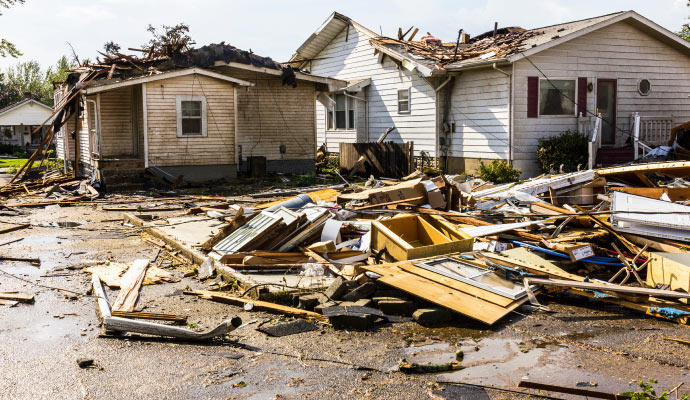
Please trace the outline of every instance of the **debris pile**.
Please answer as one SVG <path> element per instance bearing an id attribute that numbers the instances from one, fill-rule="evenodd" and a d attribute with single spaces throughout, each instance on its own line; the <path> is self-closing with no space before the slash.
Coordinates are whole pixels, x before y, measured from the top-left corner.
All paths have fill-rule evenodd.
<path id="1" fill-rule="evenodd" d="M 336 329 L 367 329 L 378 321 L 394 322 L 414 319 L 422 325 L 454 320 L 460 314 L 491 326 L 524 304 L 533 310 L 548 310 L 548 305 L 540 304 L 539 294 L 567 292 L 683 323 L 689 314 L 690 280 L 672 278 L 690 275 L 690 259 L 685 255 L 690 229 L 690 192 L 681 177 L 690 174 L 690 162 L 670 162 L 636 165 L 542 176 L 522 182 L 498 185 L 462 176 L 427 177 L 419 171 L 398 181 L 369 179 L 365 185 L 306 188 L 296 196 L 269 201 L 265 194 L 221 200 L 190 207 L 180 219 L 150 222 L 128 213 L 125 217 L 168 243 L 177 244 L 187 258 L 198 265 L 199 278 L 233 282 L 219 290 L 187 290 L 186 294 L 241 306 L 248 310 L 262 310 L 329 323 Z M 202 235 L 193 232 L 185 237 L 165 225 L 203 217 L 217 222 Z M 269 196 L 287 192 L 273 191 Z"/>

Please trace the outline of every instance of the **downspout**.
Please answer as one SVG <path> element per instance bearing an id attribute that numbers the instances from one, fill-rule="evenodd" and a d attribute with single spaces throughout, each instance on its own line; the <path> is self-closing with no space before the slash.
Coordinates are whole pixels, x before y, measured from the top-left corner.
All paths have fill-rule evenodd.
<path id="1" fill-rule="evenodd" d="M 435 126 L 435 148 L 436 158 L 438 161 L 440 154 L 439 142 L 440 132 L 440 126 L 439 122 L 440 116 L 439 117 L 440 112 L 439 107 L 439 91 L 453 79 L 453 76 L 447 76 L 449 77 L 438 86 L 439 87 L 434 88 L 435 96 L 435 106 L 436 114 L 435 112 L 436 117 Z"/>
<path id="2" fill-rule="evenodd" d="M 493 63 L 492 66 L 493 69 L 505 75 L 509 78 L 509 82 L 508 86 L 509 92 L 508 100 L 509 112 L 509 133 L 509 146 L 508 163 L 512 166 L 513 156 L 513 99 L 512 97 L 514 80 L 513 82 L 514 64 L 511 64 L 513 71 L 512 73 L 508 73 L 497 67 L 497 63 Z"/>

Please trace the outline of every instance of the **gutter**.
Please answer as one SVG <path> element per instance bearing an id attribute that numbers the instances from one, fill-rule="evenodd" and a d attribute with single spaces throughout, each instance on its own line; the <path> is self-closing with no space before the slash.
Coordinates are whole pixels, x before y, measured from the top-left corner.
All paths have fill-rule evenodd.
<path id="1" fill-rule="evenodd" d="M 480 61 L 466 64 L 462 66 L 454 67 L 444 67 L 449 72 L 451 72 L 467 70 L 471 69 L 489 67 L 493 65 L 505 64 L 509 64 L 512 62 L 507 58 L 501 58 L 499 59 L 484 60 Z"/>

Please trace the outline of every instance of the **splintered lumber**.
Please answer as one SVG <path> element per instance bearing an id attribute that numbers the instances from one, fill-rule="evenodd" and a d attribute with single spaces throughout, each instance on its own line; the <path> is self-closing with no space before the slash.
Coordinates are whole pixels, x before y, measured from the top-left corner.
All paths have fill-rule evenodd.
<path id="1" fill-rule="evenodd" d="M 24 239 L 25 238 L 16 238 L 18 239 L 14 239 L 0 243 L 0 246 L 2 246 L 17 242 L 18 242 Z"/>
<path id="2" fill-rule="evenodd" d="M 306 248 L 300 248 L 300 250 L 306 255 L 312 258 L 317 262 L 325 266 L 333 273 L 338 277 L 341 273 L 340 269 L 331 263 L 326 259 L 320 255 L 313 251 Z"/>
<path id="3" fill-rule="evenodd" d="M 679 299 L 686 299 L 690 298 L 690 293 L 667 290 L 655 289 L 609 284 L 601 284 L 590 282 L 576 282 L 569 280 L 534 278 L 525 278 L 528 282 L 540 285 L 554 286 L 593 290 L 597 291 L 649 296 Z"/>
<path id="4" fill-rule="evenodd" d="M 329 202 L 335 201 L 338 195 L 338 191 L 334 189 L 329 188 L 325 189 L 317 190 L 316 191 L 305 193 L 308 196 L 315 202 L 319 200 Z M 263 209 L 271 207 L 275 205 L 283 203 L 285 201 L 295 197 L 295 196 L 283 198 L 275 201 L 260 204 L 252 208 Z"/>
<path id="5" fill-rule="evenodd" d="M 30 227 L 30 224 L 22 224 L 18 225 L 7 227 L 0 228 L 0 234 L 11 232 L 18 230 L 23 229 Z"/>
<path id="6" fill-rule="evenodd" d="M 33 303 L 34 301 L 34 296 L 29 294 L 14 292 L 0 292 L 0 299 L 7 300 L 22 302 L 29 303 Z"/>
<path id="7" fill-rule="evenodd" d="M 640 196 L 656 199 L 661 199 L 662 194 L 666 194 L 670 199 L 673 202 L 685 201 L 690 200 L 690 188 L 682 187 L 677 188 L 669 187 L 611 187 L 611 191 L 618 191 Z"/>
<path id="8" fill-rule="evenodd" d="M 569 273 L 551 262 L 537 255 L 522 247 L 519 247 L 502 252 L 502 255 L 484 252 L 480 255 L 500 264 L 507 264 L 519 267 L 530 272 L 573 281 L 583 282 L 585 278 L 581 276 Z"/>
<path id="9" fill-rule="evenodd" d="M 133 311 L 137 300 L 139 296 L 139 290 L 145 276 L 147 268 L 149 264 L 149 260 L 145 259 L 137 259 L 133 263 L 122 277 L 120 284 L 121 288 L 112 308 L 117 311 Z"/>
<path id="10" fill-rule="evenodd" d="M 362 269 L 381 275 L 378 281 L 404 291 L 410 294 L 487 324 L 492 325 L 529 299 L 526 296 L 519 300 L 512 301 L 509 305 L 505 306 L 493 303 L 475 295 L 457 289 L 409 272 L 394 264 L 382 265 L 363 265 Z M 411 263 L 405 265 L 412 267 Z"/>
<path id="11" fill-rule="evenodd" d="M 136 211 L 146 212 L 169 211 L 176 211 L 184 209 L 183 207 L 103 207 L 102 210 L 105 211 L 116 211 L 123 212 Z"/>
<path id="12" fill-rule="evenodd" d="M 323 321 L 327 321 L 327 318 L 318 313 L 301 309 L 259 300 L 255 300 L 234 296 L 226 293 L 200 290 L 192 290 L 188 291 L 184 291 L 183 294 L 196 295 L 202 298 L 223 303 L 241 306 L 248 303 L 252 304 L 254 309 L 258 310 L 289 315 L 309 319 Z"/>
<path id="13" fill-rule="evenodd" d="M 111 288 L 120 288 L 122 276 L 128 268 L 126 263 L 112 262 L 107 265 L 98 265 L 89 267 L 83 270 L 86 272 L 98 275 L 104 284 Z M 178 281 L 171 272 L 155 266 L 150 266 L 147 270 L 142 285 L 150 285 L 165 282 L 174 282 Z"/>
<path id="14" fill-rule="evenodd" d="M 0 260 L 5 261 L 25 262 L 29 263 L 33 265 L 40 265 L 41 263 L 40 259 L 38 258 L 15 257 L 10 256 L 6 256 L 0 255 Z"/>
<path id="15" fill-rule="evenodd" d="M 112 311 L 112 316 L 118 317 L 138 319 L 146 319 L 155 320 L 170 321 L 181 324 L 187 322 L 187 317 L 178 315 L 170 314 L 155 313 L 137 312 Z"/>
<path id="16" fill-rule="evenodd" d="M 631 399 L 631 396 L 590 390 L 586 389 L 566 387 L 523 380 L 519 382 L 518 387 L 525 388 L 548 391 L 552 392 L 569 394 L 591 398 L 603 399 L 620 400 L 626 400 Z"/>
<path id="17" fill-rule="evenodd" d="M 309 257 L 300 252 L 276 252 L 255 250 L 248 252 L 243 252 L 227 254 L 221 257 L 220 262 L 224 264 L 246 264 L 248 265 L 254 263 L 262 264 L 275 263 L 303 263 L 308 261 Z"/>
<path id="18" fill-rule="evenodd" d="M 140 333 L 159 336 L 172 337 L 187 340 L 208 340 L 218 336 L 224 335 L 232 331 L 241 325 L 242 321 L 239 317 L 235 317 L 230 320 L 224 321 L 215 328 L 205 333 L 200 333 L 177 327 L 166 325 L 152 323 L 144 321 L 137 321 L 112 315 L 108 300 L 100 280 L 97 274 L 93 274 L 92 279 L 93 291 L 94 295 L 97 299 L 99 315 L 102 321 L 104 329 L 108 331 Z"/>

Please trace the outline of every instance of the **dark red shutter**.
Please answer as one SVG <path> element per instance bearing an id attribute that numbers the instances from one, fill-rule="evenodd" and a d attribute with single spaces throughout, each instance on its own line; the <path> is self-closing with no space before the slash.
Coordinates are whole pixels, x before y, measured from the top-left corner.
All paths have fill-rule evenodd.
<path id="1" fill-rule="evenodd" d="M 577 115 L 579 116 L 581 115 L 586 116 L 587 104 L 587 78 L 578 78 L 577 89 Z"/>
<path id="2" fill-rule="evenodd" d="M 539 81 L 539 77 L 528 77 L 527 94 L 527 118 L 538 118 L 538 99 Z"/>

